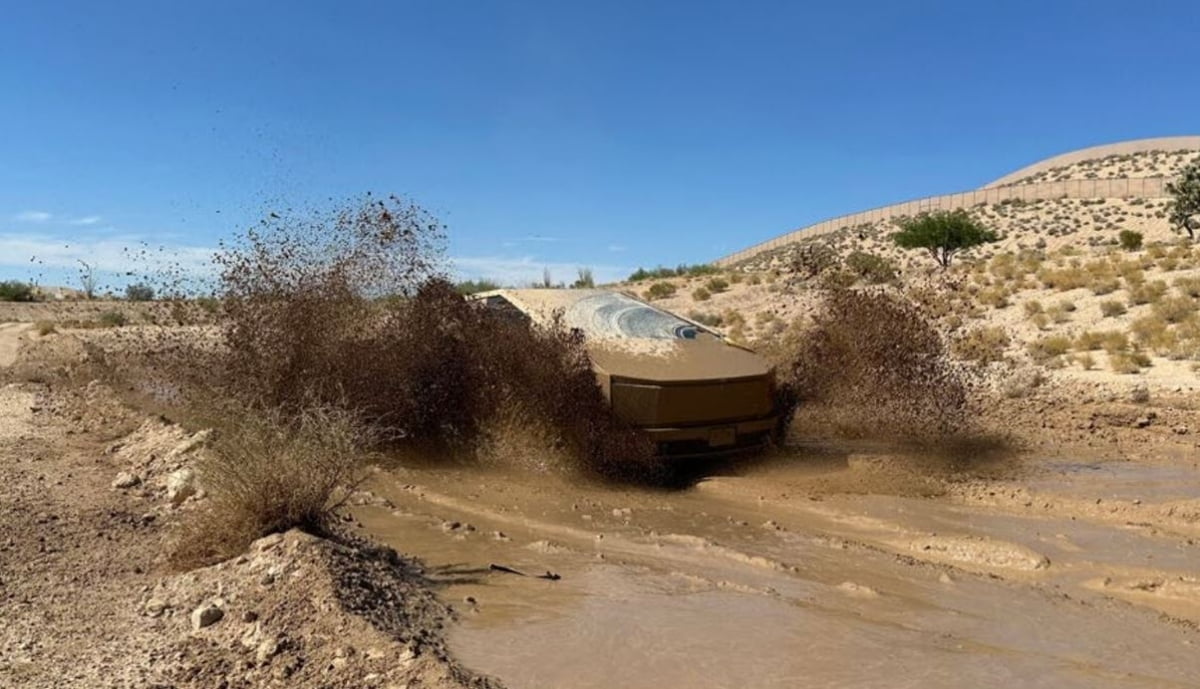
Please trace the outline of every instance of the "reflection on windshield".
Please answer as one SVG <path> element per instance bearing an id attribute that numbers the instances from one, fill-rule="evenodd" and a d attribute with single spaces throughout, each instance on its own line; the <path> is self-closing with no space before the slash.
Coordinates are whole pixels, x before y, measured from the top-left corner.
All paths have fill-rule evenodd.
<path id="1" fill-rule="evenodd" d="M 701 334 L 709 331 L 671 314 L 621 294 L 605 293 L 587 297 L 573 304 L 564 315 L 567 326 L 581 329 L 586 337 L 611 338 L 615 337 L 661 339 L 695 339 Z"/>

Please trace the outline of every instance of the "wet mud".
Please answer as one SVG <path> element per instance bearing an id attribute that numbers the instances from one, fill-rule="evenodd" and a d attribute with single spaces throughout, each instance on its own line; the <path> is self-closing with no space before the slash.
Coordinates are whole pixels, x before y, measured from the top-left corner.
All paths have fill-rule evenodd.
<path id="1" fill-rule="evenodd" d="M 419 555 L 434 567 L 444 596 L 464 613 L 451 645 L 467 665 L 519 687 L 794 686 L 889 686 L 1185 687 L 1200 675 L 1199 526 L 1181 509 L 1174 520 L 1159 509 L 1185 500 L 1188 487 L 1200 486 L 1200 471 L 1191 462 L 1153 469 L 1127 481 L 1134 469 L 1101 463 L 1097 470 L 1064 470 L 1069 461 L 1025 457 L 1009 476 L 948 482 L 940 491 L 912 488 L 844 493 L 838 486 L 905 485 L 879 456 L 855 455 L 839 459 L 799 452 L 696 478 L 689 487 L 670 491 L 622 487 L 505 470 L 449 467 L 395 468 L 374 473 L 353 516 L 369 536 Z M 1097 498 L 1155 514 L 1155 528 L 1138 527 L 1134 515 L 1118 518 L 1095 508 Z M 526 573 L 553 572 L 558 580 L 513 575 L 490 567 L 495 564 Z M 997 499 L 997 494 L 1021 487 L 1020 499 Z"/>

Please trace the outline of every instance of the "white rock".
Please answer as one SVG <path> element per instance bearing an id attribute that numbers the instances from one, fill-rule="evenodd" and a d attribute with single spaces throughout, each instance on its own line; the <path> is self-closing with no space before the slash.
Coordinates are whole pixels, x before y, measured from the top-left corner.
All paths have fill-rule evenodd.
<path id="1" fill-rule="evenodd" d="M 219 607 L 211 603 L 205 603 L 193 610 L 191 614 L 191 621 L 193 629 L 198 630 L 215 624 L 223 618 L 224 614 L 223 610 Z"/>
<path id="2" fill-rule="evenodd" d="M 112 487 L 118 489 L 125 489 L 135 487 L 141 483 L 141 479 L 137 476 L 129 472 L 122 471 L 118 473 L 112 482 Z"/>
<path id="3" fill-rule="evenodd" d="M 172 504 L 178 506 L 190 497 L 196 494 L 197 490 L 195 474 L 191 468 L 182 468 L 169 475 L 167 481 L 167 497 Z"/>

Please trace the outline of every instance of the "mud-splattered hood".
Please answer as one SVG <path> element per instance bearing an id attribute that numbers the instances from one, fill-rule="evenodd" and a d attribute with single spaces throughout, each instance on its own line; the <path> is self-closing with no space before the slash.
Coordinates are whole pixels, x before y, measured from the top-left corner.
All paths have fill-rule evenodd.
<path id="1" fill-rule="evenodd" d="M 557 318 L 566 326 L 583 332 L 595 366 L 611 376 L 638 380 L 668 382 L 737 379 L 769 375 L 772 369 L 763 359 L 750 351 L 731 344 L 704 326 L 671 313 L 623 293 L 592 289 L 528 289 L 524 290 L 503 290 L 477 295 L 477 299 L 502 298 L 537 323 L 550 324 Z"/>

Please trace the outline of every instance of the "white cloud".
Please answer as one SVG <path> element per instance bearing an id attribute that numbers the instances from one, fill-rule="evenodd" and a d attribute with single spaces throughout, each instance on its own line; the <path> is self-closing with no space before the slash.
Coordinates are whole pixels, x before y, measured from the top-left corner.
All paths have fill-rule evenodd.
<path id="1" fill-rule="evenodd" d="M 455 273 L 464 278 L 493 280 L 505 285 L 527 285 L 542 280 L 544 270 L 549 269 L 553 281 L 569 283 L 577 278 L 579 269 L 591 267 L 597 283 L 614 282 L 623 278 L 629 273 L 628 269 L 619 266 L 605 265 L 591 265 L 580 263 L 558 261 L 554 262 L 540 261 L 531 256 L 517 257 L 488 256 L 484 257 L 455 257 L 450 260 Z"/>
<path id="2" fill-rule="evenodd" d="M 102 218 L 99 216 L 93 215 L 91 216 L 86 216 L 74 219 L 68 223 L 72 225 L 94 225 L 100 222 Z"/>
<path id="3" fill-rule="evenodd" d="M 48 221 L 52 219 L 53 215 L 49 212 L 33 210 L 27 210 L 16 214 L 13 219 L 20 222 L 35 222 L 39 223 Z"/>
<path id="4" fill-rule="evenodd" d="M 80 260 L 85 261 L 97 271 L 115 273 L 135 272 L 139 273 L 158 268 L 174 268 L 186 273 L 200 275 L 211 273 L 214 248 L 170 245 L 159 250 L 157 243 L 149 248 L 142 237 L 127 235 L 80 241 L 70 237 L 58 237 L 45 234 L 28 234 L 4 233 L 0 238 L 0 267 L 31 267 L 51 269 L 78 269 Z"/>
<path id="5" fill-rule="evenodd" d="M 622 245 L 616 244 L 610 244 L 607 248 L 609 252 L 619 253 L 626 251 L 626 247 Z"/>

